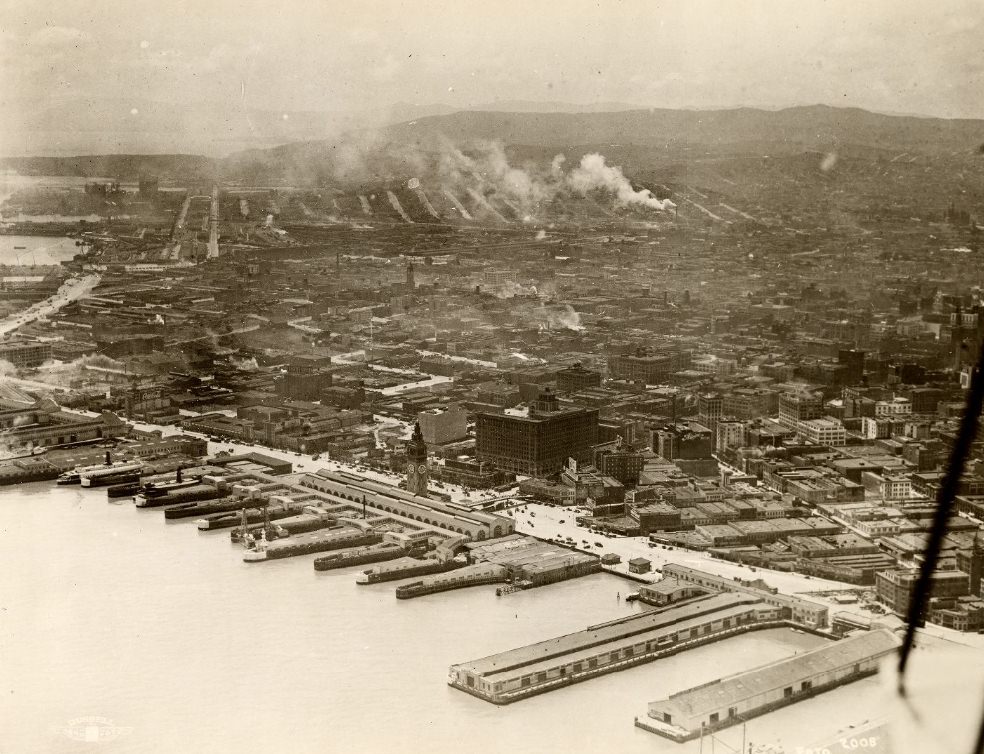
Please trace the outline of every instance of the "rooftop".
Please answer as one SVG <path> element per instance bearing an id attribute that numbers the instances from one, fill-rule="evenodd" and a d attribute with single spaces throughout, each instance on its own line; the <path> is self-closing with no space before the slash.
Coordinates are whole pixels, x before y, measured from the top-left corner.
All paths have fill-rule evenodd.
<path id="1" fill-rule="evenodd" d="M 888 629 L 879 629 L 861 634 L 741 673 L 671 695 L 668 699 L 685 714 L 691 717 L 706 717 L 709 713 L 732 706 L 737 702 L 789 686 L 800 680 L 805 679 L 893 651 L 899 644 L 899 640 Z"/>

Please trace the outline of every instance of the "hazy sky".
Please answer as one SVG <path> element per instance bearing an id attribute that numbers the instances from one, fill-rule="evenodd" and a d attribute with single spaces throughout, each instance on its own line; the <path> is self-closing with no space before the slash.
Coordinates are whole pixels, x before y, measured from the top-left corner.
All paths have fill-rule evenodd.
<path id="1" fill-rule="evenodd" d="M 584 103 L 615 101 L 658 107 L 779 106 L 819 103 L 952 117 L 984 117 L 984 3 L 980 0 L 723 0 L 555 1 L 313 0 L 0 0 L 0 42 L 2 99 L 29 97 L 48 103 L 70 98 L 151 99 L 169 103 L 199 103 L 290 111 L 346 111 L 384 108 L 398 101 L 466 106 L 498 100 L 544 100 Z"/>

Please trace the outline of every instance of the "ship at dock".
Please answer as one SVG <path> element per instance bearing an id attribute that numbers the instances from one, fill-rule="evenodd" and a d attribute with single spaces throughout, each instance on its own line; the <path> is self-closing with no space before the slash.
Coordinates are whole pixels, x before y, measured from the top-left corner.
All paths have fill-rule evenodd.
<path id="1" fill-rule="evenodd" d="M 96 486 L 107 484 L 118 484 L 137 481 L 144 465 L 138 461 L 111 461 L 109 452 L 106 452 L 106 463 L 86 466 L 78 466 L 59 475 L 56 480 L 57 485 L 69 485 L 80 484 L 85 487 Z"/>
<path id="2" fill-rule="evenodd" d="M 107 498 L 116 498 L 131 497 L 140 492 L 141 486 L 139 481 L 133 481 L 113 484 L 107 487 Z"/>
<path id="3" fill-rule="evenodd" d="M 422 555 L 427 549 L 427 541 L 419 542 L 403 543 L 396 541 L 388 541 L 384 535 L 384 541 L 380 543 L 346 550 L 327 555 L 314 560 L 314 570 L 325 571 L 360 565 L 390 561 L 402 557 L 414 555 Z"/>
<path id="4" fill-rule="evenodd" d="M 188 489 L 200 485 L 200 480 L 195 478 L 183 480 L 179 474 L 176 480 L 168 482 L 160 482 L 150 481 L 138 486 L 134 493 L 146 499 L 158 498 L 183 489 Z"/>
<path id="5" fill-rule="evenodd" d="M 438 573 L 410 583 L 398 586 L 395 592 L 397 599 L 406 599 L 475 586 L 492 584 L 505 583 L 509 581 L 509 570 L 504 566 L 496 564 L 483 563 L 479 564 L 467 565 L 447 574 Z"/>
<path id="6" fill-rule="evenodd" d="M 274 504 L 261 506 L 244 507 L 238 510 L 215 513 L 209 515 L 197 521 L 197 528 L 202 531 L 229 528 L 244 524 L 261 524 L 293 516 L 299 513 L 304 507 L 299 504 Z"/>
<path id="7" fill-rule="evenodd" d="M 275 524 L 246 522 L 244 527 L 241 522 L 230 534 L 231 540 L 235 543 L 242 543 L 245 536 L 253 537 L 255 543 L 257 534 L 265 530 L 265 537 L 271 541 L 278 538 L 285 538 L 291 535 L 309 532 L 327 528 L 337 522 L 337 518 L 316 507 L 306 505 L 304 512 L 278 519 Z"/>
<path id="8" fill-rule="evenodd" d="M 374 567 L 359 574 L 356 578 L 356 583 L 363 585 L 373 584 L 450 571 L 464 566 L 467 562 L 450 559 L 442 560 L 435 558 L 420 559 L 409 557 L 403 557 Z"/>
<path id="9" fill-rule="evenodd" d="M 134 496 L 134 504 L 139 508 L 173 506 L 208 500 L 223 497 L 227 493 L 213 485 L 194 481 L 190 482 L 182 482 L 180 487 L 171 487 L 167 489 L 162 489 L 165 485 L 151 489 L 144 488 L 141 492 Z"/>
<path id="10" fill-rule="evenodd" d="M 188 502 L 171 506 L 164 510 L 165 519 L 172 520 L 187 518 L 201 518 L 212 514 L 221 513 L 236 512 L 245 508 L 256 507 L 258 503 L 242 497 L 225 495 L 221 497 L 194 502 Z"/>
<path id="11" fill-rule="evenodd" d="M 332 527 L 302 534 L 271 542 L 255 542 L 253 548 L 246 551 L 243 558 L 247 563 L 330 551 L 349 547 L 376 544 L 382 541 L 382 535 L 370 529 L 348 524 L 339 524 Z"/>
<path id="12" fill-rule="evenodd" d="M 113 485 L 137 482 L 144 467 L 142 462 L 136 461 L 129 462 L 117 462 L 109 465 L 87 470 L 80 473 L 80 483 L 82 487 L 93 487 L 107 485 Z"/>

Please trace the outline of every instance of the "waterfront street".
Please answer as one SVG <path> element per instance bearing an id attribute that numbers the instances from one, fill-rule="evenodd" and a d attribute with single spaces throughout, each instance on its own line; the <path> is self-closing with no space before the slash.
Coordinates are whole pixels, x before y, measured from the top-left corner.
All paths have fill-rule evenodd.
<path id="1" fill-rule="evenodd" d="M 84 276 L 71 278 L 64 283 L 55 294 L 44 300 L 33 305 L 25 310 L 11 315 L 0 323 L 0 336 L 4 336 L 37 319 L 51 315 L 70 303 L 77 300 L 90 293 L 100 283 L 101 277 L 97 274 L 89 274 Z"/>

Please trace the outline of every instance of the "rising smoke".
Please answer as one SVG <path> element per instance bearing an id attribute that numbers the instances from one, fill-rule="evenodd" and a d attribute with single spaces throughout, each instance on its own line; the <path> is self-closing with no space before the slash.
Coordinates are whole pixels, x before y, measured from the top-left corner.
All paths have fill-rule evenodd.
<path id="1" fill-rule="evenodd" d="M 671 200 L 659 200 L 647 189 L 634 190 L 620 167 L 607 165 L 604 155 L 592 153 L 583 156 L 578 167 L 574 168 L 566 177 L 566 183 L 577 193 L 584 196 L 593 191 L 604 191 L 614 196 L 617 204 L 621 206 L 639 205 L 660 211 L 672 209 L 675 205 Z"/>
<path id="2" fill-rule="evenodd" d="M 228 360 L 231 366 L 240 371 L 253 372 L 258 371 L 260 368 L 258 363 L 255 357 L 241 358 L 231 355 Z"/>
<path id="3" fill-rule="evenodd" d="M 635 190 L 619 166 L 608 166 L 604 156 L 597 153 L 584 155 L 577 166 L 566 172 L 564 155 L 555 155 L 546 171 L 532 162 L 519 167 L 510 164 L 502 142 L 483 142 L 473 147 L 467 154 L 453 144 L 444 141 L 439 161 L 439 174 L 443 184 L 472 195 L 479 194 L 484 201 L 496 195 L 506 204 L 520 209 L 525 221 L 533 221 L 541 212 L 544 204 L 572 195 L 584 197 L 590 194 L 608 195 L 620 209 L 635 206 L 661 211 L 672 210 L 676 206 L 670 199 L 660 200 L 647 189 Z"/>
<path id="4" fill-rule="evenodd" d="M 528 224 L 540 220 L 551 202 L 590 195 L 593 200 L 621 209 L 635 207 L 658 211 L 672 210 L 676 205 L 668 199 L 660 200 L 647 189 L 634 189 L 621 167 L 607 164 L 605 156 L 597 153 L 585 154 L 576 165 L 567 170 L 565 155 L 558 154 L 547 164 L 530 160 L 517 164 L 511 163 L 502 142 L 482 140 L 459 144 L 443 136 L 436 136 L 426 142 L 409 144 L 387 141 L 380 133 L 370 131 L 351 135 L 313 154 L 305 153 L 307 161 L 302 175 L 293 176 L 302 184 L 313 181 L 333 183 L 367 196 L 380 185 L 401 185 L 421 194 L 421 203 L 427 206 L 433 198 L 448 199 L 462 219 L 471 219 L 469 209 L 489 219 L 503 221 L 503 211 Z"/>
<path id="5" fill-rule="evenodd" d="M 70 362 L 48 361 L 39 366 L 37 371 L 30 379 L 62 387 L 70 387 L 86 379 L 95 377 L 95 373 L 91 372 L 87 373 L 87 369 L 92 368 L 115 371 L 125 371 L 126 365 L 102 354 L 81 357 Z"/>
<path id="6" fill-rule="evenodd" d="M 541 329 L 566 329 L 579 331 L 584 329 L 579 314 L 568 304 L 555 304 L 536 308 L 532 311 Z"/>

